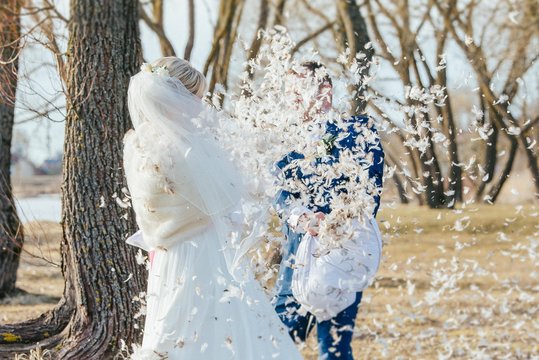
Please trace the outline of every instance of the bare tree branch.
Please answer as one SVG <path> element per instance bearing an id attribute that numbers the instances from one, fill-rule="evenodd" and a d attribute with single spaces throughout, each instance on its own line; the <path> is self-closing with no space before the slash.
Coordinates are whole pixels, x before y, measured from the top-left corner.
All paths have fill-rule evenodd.
<path id="1" fill-rule="evenodd" d="M 334 21 L 324 25 L 317 30 L 310 34 L 305 37 L 298 42 L 297 43 L 292 50 L 291 53 L 293 55 L 303 46 L 320 35 L 326 31 L 330 29 L 332 29 L 336 22 Z"/>
<path id="2" fill-rule="evenodd" d="M 188 0 L 189 14 L 188 13 L 189 19 L 189 34 L 187 43 L 185 48 L 184 55 L 184 59 L 188 61 L 190 60 L 192 51 L 194 46 L 195 32 L 196 31 L 195 24 L 195 5 L 194 0 Z"/>
<path id="3" fill-rule="evenodd" d="M 154 0 L 153 5 L 153 13 L 155 17 L 156 15 L 157 20 L 152 20 L 144 8 L 142 4 L 139 5 L 139 12 L 141 18 L 144 22 L 158 37 L 160 42 L 161 50 L 163 56 L 176 56 L 175 51 L 172 44 L 166 34 L 165 35 L 164 26 L 162 20 L 162 13 L 163 9 L 162 5 L 162 0 Z"/>

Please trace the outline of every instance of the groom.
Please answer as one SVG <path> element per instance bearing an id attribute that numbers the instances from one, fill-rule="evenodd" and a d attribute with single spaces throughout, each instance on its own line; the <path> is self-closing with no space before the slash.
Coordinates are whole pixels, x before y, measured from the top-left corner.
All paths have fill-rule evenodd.
<path id="1" fill-rule="evenodd" d="M 363 292 L 358 292 L 354 303 L 331 319 L 326 321 L 317 321 L 313 315 L 300 310 L 300 306 L 294 298 L 291 287 L 295 255 L 303 235 L 307 231 L 314 236 L 318 235 L 315 227 L 302 228 L 299 221 L 304 211 L 291 205 L 291 200 L 306 197 L 310 199 L 306 207 L 310 212 L 314 221 L 319 221 L 332 211 L 328 201 L 320 203 L 319 199 L 330 199 L 330 194 L 337 184 L 334 180 L 329 183 L 322 178 L 315 181 L 319 186 L 309 186 L 304 189 L 309 194 L 292 193 L 284 189 L 279 190 L 275 201 L 276 209 L 282 220 L 284 233 L 286 240 L 282 250 L 282 258 L 276 286 L 276 296 L 273 301 L 276 310 L 281 320 L 288 328 L 290 334 L 295 341 L 304 342 L 315 323 L 317 327 L 317 334 L 319 346 L 320 359 L 328 360 L 333 359 L 353 359 L 351 345 L 355 320 Z M 373 216 L 377 213 L 380 201 L 379 195 L 382 185 L 384 155 L 372 120 L 367 116 L 354 116 L 346 122 L 345 129 L 341 129 L 334 124 L 328 122 L 326 126 L 326 135 L 336 143 L 327 151 L 332 163 L 338 163 L 341 150 L 352 150 L 360 163 L 368 162 L 369 177 L 374 181 L 378 190 L 376 194 L 372 194 L 375 204 Z M 328 74 L 318 81 L 315 75 L 326 72 L 324 66 L 315 62 L 302 63 L 302 74 L 295 74 L 300 77 L 309 76 L 318 82 L 318 93 L 312 103 L 319 107 L 319 111 L 326 112 L 331 108 L 332 92 L 332 81 Z M 312 175 L 306 174 L 295 164 L 295 160 L 304 159 L 303 155 L 297 152 L 291 152 L 275 164 L 281 175 L 281 181 L 295 180 L 313 184 Z M 367 137 L 367 132 L 376 135 L 376 142 L 367 142 L 361 152 L 356 149 L 356 139 L 361 136 Z M 304 125 L 309 126 L 313 119 L 306 113 Z"/>

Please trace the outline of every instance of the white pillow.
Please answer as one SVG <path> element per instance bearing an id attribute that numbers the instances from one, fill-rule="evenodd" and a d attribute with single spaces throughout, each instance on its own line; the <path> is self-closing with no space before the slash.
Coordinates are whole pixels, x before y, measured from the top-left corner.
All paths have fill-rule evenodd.
<path id="1" fill-rule="evenodd" d="M 355 301 L 357 292 L 362 291 L 372 282 L 380 264 L 382 243 L 380 232 L 374 218 L 364 224 L 356 223 L 355 235 L 352 240 L 343 241 L 340 248 L 331 250 L 318 257 L 313 256 L 317 253 L 319 245 L 319 239 L 308 234 L 303 237 L 297 251 L 292 281 L 292 291 L 294 296 L 304 309 L 313 314 L 321 321 L 329 320 L 348 307 Z"/>

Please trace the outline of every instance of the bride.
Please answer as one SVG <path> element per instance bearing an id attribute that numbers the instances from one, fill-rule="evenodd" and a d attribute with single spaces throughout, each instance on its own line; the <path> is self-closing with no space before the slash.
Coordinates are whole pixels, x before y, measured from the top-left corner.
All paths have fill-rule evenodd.
<path id="1" fill-rule="evenodd" d="M 129 111 L 135 129 L 126 134 L 124 141 L 124 166 L 132 203 L 141 235 L 133 242 L 153 254 L 146 297 L 146 316 L 142 346 L 132 356 L 137 359 L 301 359 L 300 354 L 242 258 L 252 239 L 241 239 L 244 222 L 241 207 L 245 191 L 240 177 L 226 153 L 219 144 L 216 134 L 218 114 L 201 101 L 206 86 L 205 77 L 184 60 L 173 57 L 167 57 L 142 66 L 142 71 L 132 77 L 128 92 Z"/>

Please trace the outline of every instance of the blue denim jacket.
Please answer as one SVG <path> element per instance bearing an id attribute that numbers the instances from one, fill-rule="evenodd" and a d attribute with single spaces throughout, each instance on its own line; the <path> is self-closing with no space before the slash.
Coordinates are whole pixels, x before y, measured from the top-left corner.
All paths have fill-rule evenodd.
<path id="1" fill-rule="evenodd" d="M 282 231 L 286 238 L 282 251 L 282 260 L 276 284 L 277 295 L 273 305 L 278 306 L 286 303 L 287 299 L 292 297 L 291 285 L 293 270 L 291 266 L 295 262 L 293 258 L 296 252 L 303 234 L 292 231 L 284 218 Z M 357 138 L 366 127 L 375 134 L 378 134 L 368 116 L 355 116 L 348 120 L 349 125 L 343 138 L 339 140 L 337 145 L 331 148 L 328 162 L 333 163 L 339 161 L 340 153 L 343 149 L 351 149 L 355 147 Z M 365 143 L 365 147 L 357 160 L 362 163 L 366 161 L 365 154 L 372 153 L 372 163 L 368 165 L 369 176 L 375 183 L 378 189 L 382 190 L 384 154 L 379 138 L 373 143 Z M 334 179 L 329 186 L 319 185 L 310 196 L 311 200 L 307 205 L 308 209 L 314 212 L 322 212 L 328 214 L 331 210 L 329 202 L 330 198 L 330 190 L 342 182 L 349 181 L 348 177 L 344 176 L 338 179 Z M 282 171 L 281 176 L 285 179 L 297 178 L 307 183 L 311 180 L 312 175 L 303 173 L 299 167 L 289 166 L 294 160 L 303 159 L 303 155 L 297 152 L 291 152 L 275 164 L 275 168 Z M 299 198 L 299 194 L 282 189 L 277 193 L 274 203 L 279 214 L 285 214 L 291 198 Z M 342 130 L 332 123 L 327 123 L 326 133 L 335 136 L 341 135 Z M 375 205 L 373 216 L 376 216 L 380 203 L 380 193 L 372 195 Z M 321 203 L 315 203 L 314 198 L 318 194 L 325 200 Z"/>

